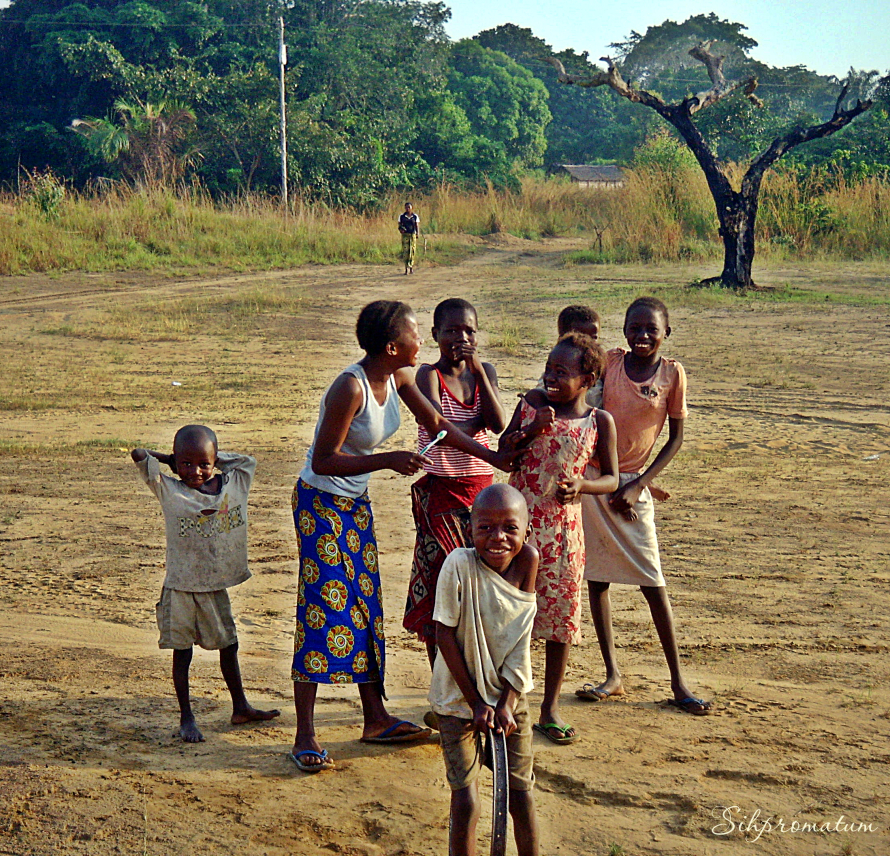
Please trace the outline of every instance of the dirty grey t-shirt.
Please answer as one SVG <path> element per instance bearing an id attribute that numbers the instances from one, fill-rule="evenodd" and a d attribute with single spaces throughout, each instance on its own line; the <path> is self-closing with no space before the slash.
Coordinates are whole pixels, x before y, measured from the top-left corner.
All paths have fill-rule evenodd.
<path id="1" fill-rule="evenodd" d="M 165 519 L 166 535 L 166 566 L 165 587 L 182 591 L 201 592 L 215 591 L 240 584 L 251 576 L 247 560 L 247 500 L 256 466 L 255 458 L 234 453 L 218 452 L 222 483 L 219 495 L 209 495 L 190 488 L 177 478 L 163 474 L 158 460 L 150 455 L 137 464 L 143 479 L 160 502 Z"/>

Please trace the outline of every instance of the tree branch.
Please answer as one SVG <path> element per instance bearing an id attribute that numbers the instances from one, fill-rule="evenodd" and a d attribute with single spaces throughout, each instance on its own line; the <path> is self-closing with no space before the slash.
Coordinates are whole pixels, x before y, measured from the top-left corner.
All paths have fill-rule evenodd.
<path id="1" fill-rule="evenodd" d="M 584 87 L 608 86 L 620 95 L 635 103 L 641 103 L 654 109 L 660 113 L 668 107 L 661 98 L 644 90 L 636 90 L 623 79 L 617 67 L 611 58 L 607 57 L 599 58 L 608 64 L 608 72 L 599 72 L 591 77 L 583 77 L 579 75 L 570 75 L 566 73 L 563 63 L 557 57 L 550 57 L 545 60 L 557 70 L 559 82 Z"/>
<path id="2" fill-rule="evenodd" d="M 691 114 L 710 106 L 743 86 L 747 97 L 757 106 L 762 106 L 762 102 L 753 95 L 758 83 L 756 77 L 727 82 L 723 72 L 723 64 L 726 56 L 712 54 L 710 50 L 714 41 L 707 41 L 698 44 L 689 51 L 689 55 L 705 65 L 712 84 L 711 88 L 687 99 L 683 102 Z"/>
<path id="3" fill-rule="evenodd" d="M 746 186 L 759 185 L 765 171 L 789 150 L 803 143 L 831 135 L 842 129 L 858 116 L 871 108 L 873 100 L 863 101 L 857 99 L 855 106 L 847 110 L 842 109 L 842 101 L 849 87 L 845 84 L 837 101 L 833 116 L 827 122 L 806 128 L 800 128 L 774 140 L 768 148 L 752 162 L 743 179 L 742 190 L 744 194 Z"/>

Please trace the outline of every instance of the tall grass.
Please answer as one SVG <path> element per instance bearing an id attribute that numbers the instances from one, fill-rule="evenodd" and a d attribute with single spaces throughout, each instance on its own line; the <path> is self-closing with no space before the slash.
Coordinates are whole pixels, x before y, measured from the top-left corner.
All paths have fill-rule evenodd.
<path id="1" fill-rule="evenodd" d="M 0 197 L 0 274 L 73 269 L 92 270 L 136 269 L 177 271 L 186 269 L 220 267 L 236 270 L 281 268 L 310 263 L 393 263 L 399 246 L 395 223 L 402 197 L 383 200 L 378 211 L 361 213 L 296 200 L 286 217 L 270 199 L 249 196 L 217 204 L 200 193 L 117 192 L 100 196 L 68 194 L 49 218 L 25 195 Z M 515 190 L 498 190 L 490 186 L 470 193 L 442 183 L 414 200 L 430 242 L 428 261 L 446 261 L 468 243 L 460 237 L 505 233 L 530 240 L 560 236 L 579 238 L 590 247 L 568 254 L 567 263 L 706 260 L 722 254 L 713 203 L 700 169 L 681 160 L 671 164 L 639 162 L 621 189 L 593 190 L 555 179 L 526 176 Z M 890 180 L 885 176 L 851 182 L 835 171 L 817 170 L 805 175 L 780 169 L 767 175 L 761 195 L 757 251 L 760 258 L 885 257 L 890 253 Z"/>

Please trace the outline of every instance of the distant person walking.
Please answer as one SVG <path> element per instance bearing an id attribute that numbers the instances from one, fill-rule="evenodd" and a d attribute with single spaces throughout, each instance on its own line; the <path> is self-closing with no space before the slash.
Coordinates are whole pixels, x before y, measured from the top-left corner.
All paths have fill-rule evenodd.
<path id="1" fill-rule="evenodd" d="M 418 238 L 420 234 L 420 223 L 419 216 L 414 212 L 412 203 L 406 201 L 404 212 L 399 216 L 398 227 L 402 237 L 402 258 L 405 264 L 405 275 L 412 274 L 416 253 Z"/>

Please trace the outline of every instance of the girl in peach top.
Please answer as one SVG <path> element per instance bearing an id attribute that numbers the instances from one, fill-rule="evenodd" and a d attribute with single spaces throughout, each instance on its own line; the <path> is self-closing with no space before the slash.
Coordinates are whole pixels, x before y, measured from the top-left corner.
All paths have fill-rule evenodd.
<path id="1" fill-rule="evenodd" d="M 588 581 L 591 611 L 606 670 L 606 679 L 598 685 L 585 684 L 575 695 L 592 702 L 624 694 L 623 680 L 617 665 L 611 619 L 610 583 L 639 585 L 648 604 L 669 667 L 673 697 L 670 703 L 689 713 L 706 716 L 712 706 L 692 694 L 681 673 L 671 607 L 661 569 L 650 485 L 682 446 L 684 421 L 687 415 L 685 370 L 678 361 L 658 355 L 660 345 L 670 334 L 668 310 L 658 298 L 644 297 L 635 300 L 626 312 L 624 331 L 630 350 L 616 348 L 607 353 L 602 407 L 612 415 L 616 426 L 620 487 L 610 496 L 583 496 L 582 508 L 586 553 L 584 578 Z M 648 467 L 647 462 L 666 420 L 669 438 Z"/>

